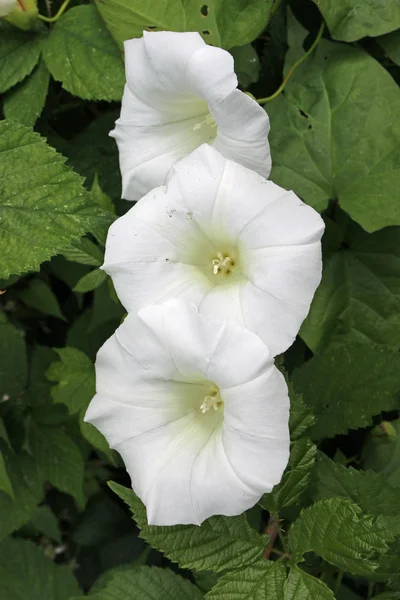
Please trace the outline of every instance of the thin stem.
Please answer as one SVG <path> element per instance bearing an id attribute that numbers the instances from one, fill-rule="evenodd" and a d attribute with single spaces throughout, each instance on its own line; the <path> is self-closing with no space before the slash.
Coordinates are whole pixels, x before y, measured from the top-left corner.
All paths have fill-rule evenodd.
<path id="1" fill-rule="evenodd" d="M 273 6 L 272 7 L 270 15 L 270 20 L 271 20 L 273 16 L 274 16 L 278 9 L 280 5 L 282 0 L 276 0 Z"/>
<path id="2" fill-rule="evenodd" d="M 70 2 L 70 0 L 64 0 L 64 1 L 56 15 L 52 17 L 47 17 L 43 15 L 39 14 L 38 18 L 47 23 L 53 23 L 59 19 L 65 11 L 67 8 Z"/>
<path id="3" fill-rule="evenodd" d="M 342 572 L 344 571 L 339 571 L 337 576 L 334 588 L 335 595 L 339 591 L 344 573 Z"/>
<path id="4" fill-rule="evenodd" d="M 260 105 L 268 102 L 276 98 L 283 90 L 296 69 L 303 63 L 314 50 L 318 44 L 322 37 L 325 25 L 324 20 L 320 27 L 317 35 L 313 43 L 309 49 L 290 69 L 282 83 L 279 87 L 271 96 L 259 99 L 257 101 Z"/>
<path id="5" fill-rule="evenodd" d="M 372 598 L 374 592 L 374 588 L 375 586 L 374 582 L 369 582 L 368 587 L 368 593 L 367 597 L 368 599 Z"/>

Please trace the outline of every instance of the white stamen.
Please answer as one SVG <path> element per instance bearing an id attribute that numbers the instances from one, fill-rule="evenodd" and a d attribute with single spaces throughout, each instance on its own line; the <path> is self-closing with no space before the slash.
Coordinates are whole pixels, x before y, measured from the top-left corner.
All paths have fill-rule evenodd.
<path id="1" fill-rule="evenodd" d="M 206 396 L 200 406 L 200 411 L 204 414 L 210 410 L 212 409 L 217 412 L 223 403 L 219 396 L 217 391 L 214 391 L 210 393 L 212 394 Z"/>
<path id="2" fill-rule="evenodd" d="M 218 252 L 217 257 L 217 258 L 212 260 L 213 268 L 213 274 L 216 275 L 221 271 L 226 271 L 231 268 L 232 264 L 232 260 L 231 257 L 227 256 L 224 257 L 222 253 Z"/>
<path id="3" fill-rule="evenodd" d="M 214 128 L 218 127 L 216 122 L 210 113 L 208 113 L 203 121 L 200 122 L 195 124 L 192 131 L 196 131 L 200 129 L 204 126 L 208 126 L 209 127 Z"/>

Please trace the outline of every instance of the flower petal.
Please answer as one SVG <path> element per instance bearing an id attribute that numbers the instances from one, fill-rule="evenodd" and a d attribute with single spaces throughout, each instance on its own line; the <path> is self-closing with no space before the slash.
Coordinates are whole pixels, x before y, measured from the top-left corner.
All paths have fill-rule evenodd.
<path id="1" fill-rule="evenodd" d="M 212 145 L 227 158 L 253 170 L 267 178 L 271 170 L 271 157 L 268 136 L 270 127 L 267 113 L 257 102 L 247 95 L 236 89 L 219 103 L 211 107 L 211 112 L 218 125 L 218 134 Z"/>

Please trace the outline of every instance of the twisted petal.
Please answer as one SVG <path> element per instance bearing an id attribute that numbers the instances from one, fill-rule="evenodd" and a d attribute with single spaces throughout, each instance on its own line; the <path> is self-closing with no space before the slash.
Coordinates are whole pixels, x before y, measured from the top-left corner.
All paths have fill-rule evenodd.
<path id="1" fill-rule="evenodd" d="M 325 226 L 319 214 L 301 201 L 293 192 L 289 192 L 240 165 L 225 158 L 209 145 L 203 145 L 173 167 L 166 186 L 152 191 L 125 215 L 111 226 L 106 248 L 104 269 L 112 276 L 117 293 L 128 312 L 136 312 L 147 305 L 179 297 L 195 303 L 204 314 L 232 321 L 258 334 L 274 356 L 284 351 L 292 344 L 308 311 L 315 291 L 320 281 L 322 268 L 320 240 Z M 237 265 L 234 278 L 218 278 L 213 275 L 213 261 L 218 254 L 231 252 L 237 255 Z"/>
<path id="2" fill-rule="evenodd" d="M 212 143 L 226 156 L 259 172 L 265 176 L 269 175 L 271 163 L 268 141 L 269 121 L 267 114 L 254 100 L 237 89 L 237 78 L 234 72 L 232 55 L 222 49 L 206 45 L 198 33 L 144 32 L 143 38 L 125 42 L 126 72 L 127 82 L 124 93 L 120 118 L 111 134 L 118 143 L 123 184 L 123 196 L 130 200 L 137 200 L 155 186 L 163 184 L 172 165 L 203 143 Z"/>
<path id="3" fill-rule="evenodd" d="M 289 446 L 288 420 L 289 404 L 286 383 L 273 365 L 267 349 L 256 335 L 235 325 L 200 315 L 194 306 L 177 299 L 160 305 L 147 307 L 137 315 L 130 314 L 114 335 L 99 351 L 96 363 L 97 392 L 88 409 L 85 419 L 95 425 L 121 454 L 131 477 L 133 488 L 146 505 L 149 523 L 163 525 L 186 523 L 199 523 L 214 514 L 236 515 L 252 506 L 279 481 L 288 460 Z M 210 410 L 203 415 L 200 407 L 210 385 L 218 386 L 224 409 L 216 411 Z M 246 455 L 252 463 L 245 468 Z"/>

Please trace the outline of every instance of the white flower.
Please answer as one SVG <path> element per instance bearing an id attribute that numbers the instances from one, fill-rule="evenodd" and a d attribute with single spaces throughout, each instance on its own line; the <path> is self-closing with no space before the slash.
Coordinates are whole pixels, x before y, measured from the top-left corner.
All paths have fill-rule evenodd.
<path id="1" fill-rule="evenodd" d="M 127 82 L 122 103 L 121 115 L 112 134 L 118 143 L 123 184 L 123 197 L 129 200 L 137 200 L 156 186 L 164 184 L 166 175 L 173 164 L 203 143 L 207 142 L 214 145 L 223 155 L 268 177 L 271 165 L 268 141 L 269 121 L 267 114 L 252 98 L 237 89 L 237 78 L 234 72 L 232 55 L 222 49 L 206 45 L 198 33 L 144 32 L 143 38 L 125 41 L 125 53 Z"/>
<path id="2" fill-rule="evenodd" d="M 0 17 L 6 16 L 7 15 L 17 8 L 17 0 L 0 0 Z"/>
<path id="3" fill-rule="evenodd" d="M 131 313 L 98 353 L 96 362 L 97 392 L 88 409 L 85 420 L 96 426 L 124 459 L 134 490 L 147 507 L 148 522 L 155 525 L 198 524 L 214 514 L 237 515 L 251 507 L 280 480 L 287 463 L 289 454 L 289 402 L 286 382 L 271 360 L 268 350 L 258 337 L 243 328 L 199 314 L 193 305 L 176 299 L 162 305 L 146 307 L 137 315 Z"/>
<path id="4" fill-rule="evenodd" d="M 308 312 L 312 298 L 321 278 L 321 236 L 325 227 L 321 217 L 294 194 L 283 189 L 253 172 L 223 157 L 206 143 L 174 166 L 166 187 L 154 189 L 111 226 L 107 239 L 104 268 L 112 277 L 118 296 L 128 312 L 136 312 L 147 305 L 160 303 L 170 298 L 181 297 L 196 304 L 202 313 L 235 322 L 258 334 L 274 356 L 290 346 Z"/>

